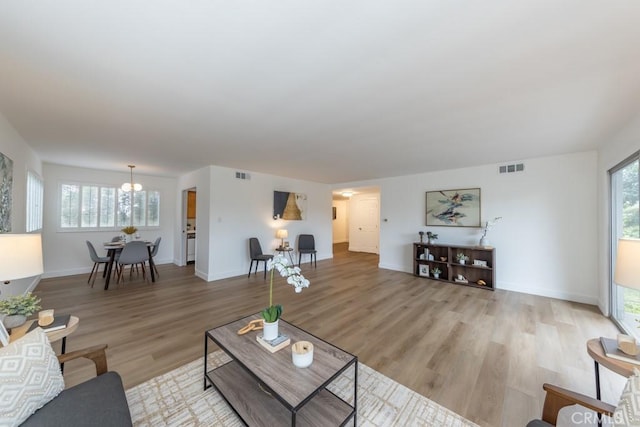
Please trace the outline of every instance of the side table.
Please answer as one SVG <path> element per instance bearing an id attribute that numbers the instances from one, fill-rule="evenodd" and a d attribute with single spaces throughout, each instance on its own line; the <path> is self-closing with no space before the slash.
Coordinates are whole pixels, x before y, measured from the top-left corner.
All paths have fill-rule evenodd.
<path id="1" fill-rule="evenodd" d="M 294 249 L 290 247 L 278 247 L 274 250 L 281 253 L 285 254 L 284 253 L 288 254 L 289 259 L 290 259 L 292 267 L 293 266 L 295 266 L 295 263 L 292 256 Z"/>
<path id="2" fill-rule="evenodd" d="M 66 338 L 76 330 L 79 324 L 79 318 L 75 316 L 71 316 L 67 327 L 56 331 L 46 332 L 47 336 L 52 343 L 59 340 L 62 340 L 61 350 L 61 354 L 65 354 L 66 350 Z M 28 321 L 23 325 L 17 328 L 13 328 L 10 337 L 10 343 L 20 338 L 26 334 L 29 328 L 37 319 Z M 64 373 L 64 362 L 61 365 L 61 372 Z"/>
<path id="3" fill-rule="evenodd" d="M 587 351 L 589 355 L 594 361 L 596 388 L 596 397 L 599 401 L 601 397 L 599 367 L 600 364 L 605 367 L 614 372 L 625 377 L 633 376 L 633 370 L 636 365 L 613 358 L 607 357 L 601 344 L 599 338 L 589 339 L 587 343 Z"/>

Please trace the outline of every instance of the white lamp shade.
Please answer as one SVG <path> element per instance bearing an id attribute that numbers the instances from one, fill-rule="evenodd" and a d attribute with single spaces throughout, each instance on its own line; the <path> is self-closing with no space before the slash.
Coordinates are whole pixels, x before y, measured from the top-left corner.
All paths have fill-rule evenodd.
<path id="1" fill-rule="evenodd" d="M 123 185 L 122 183 L 121 189 L 125 192 L 130 192 L 132 188 L 132 184 L 130 183 L 124 183 Z M 135 191 L 139 191 L 142 189 L 142 185 L 138 183 L 134 183 L 133 186 L 133 190 Z"/>
<path id="2" fill-rule="evenodd" d="M 9 281 L 39 275 L 43 273 L 43 266 L 41 234 L 0 234 L 0 266 L 0 281 Z"/>
<path id="3" fill-rule="evenodd" d="M 283 239 L 288 237 L 288 231 L 285 229 L 279 229 L 278 231 L 277 229 L 276 236 L 278 238 Z"/>
<path id="4" fill-rule="evenodd" d="M 614 282 L 621 286 L 631 288 L 640 289 L 640 240 L 636 239 L 619 239 L 618 244 L 616 262 L 614 276 Z"/>

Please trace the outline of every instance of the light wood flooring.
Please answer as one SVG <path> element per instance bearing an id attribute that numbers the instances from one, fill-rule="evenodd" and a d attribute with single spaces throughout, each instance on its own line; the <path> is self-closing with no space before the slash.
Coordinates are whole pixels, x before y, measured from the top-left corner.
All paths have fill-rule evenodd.
<path id="1" fill-rule="evenodd" d="M 274 288 L 274 301 L 283 305 L 285 319 L 358 356 L 360 361 L 425 396 L 483 426 L 524 426 L 527 421 L 540 415 L 543 398 L 542 383 L 551 382 L 595 397 L 593 363 L 586 351 L 586 341 L 592 337 L 616 335 L 617 328 L 593 306 L 500 290 L 490 291 L 428 280 L 403 273 L 377 268 L 378 256 L 347 252 L 344 245 L 336 245 L 333 259 L 319 261 L 316 270 L 303 262 L 303 273 L 311 282 L 311 287 L 298 294 L 278 276 Z M 194 276 L 193 266 L 160 265 L 160 279 L 154 284 L 145 283 L 139 278 L 104 292 L 100 277 L 93 288 L 86 285 L 87 275 L 69 276 L 42 280 L 35 293 L 42 298 L 44 307 L 74 314 L 80 318 L 79 329 L 67 340 L 67 351 L 101 343 L 108 343 L 108 366 L 122 375 L 127 388 L 201 357 L 205 330 L 261 310 L 268 304 L 268 284 L 261 272 L 248 278 L 243 276 L 208 283 Z M 624 384 L 623 378 L 601 368 L 603 399 L 615 404 Z M 90 365 L 83 361 L 74 361 L 65 366 L 65 377 L 68 385 L 82 381 L 91 375 Z"/>

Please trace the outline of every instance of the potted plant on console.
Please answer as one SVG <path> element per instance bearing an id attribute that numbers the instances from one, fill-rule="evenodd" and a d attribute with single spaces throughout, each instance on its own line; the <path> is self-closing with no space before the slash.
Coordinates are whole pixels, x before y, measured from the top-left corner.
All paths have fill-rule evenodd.
<path id="1" fill-rule="evenodd" d="M 432 233 L 431 231 L 427 231 L 426 235 L 427 235 L 428 244 L 435 244 L 435 240 L 439 239 L 438 238 L 438 234 Z"/>
<path id="2" fill-rule="evenodd" d="M 4 326 L 8 329 L 14 328 L 20 326 L 26 322 L 27 317 L 38 311 L 41 307 L 39 304 L 41 300 L 29 292 L 24 295 L 19 295 L 10 297 L 4 300 L 0 300 L 0 313 L 5 314 L 3 321 Z"/>
<path id="3" fill-rule="evenodd" d="M 469 259 L 469 257 L 464 254 L 465 253 L 460 252 L 456 254 L 456 260 L 462 265 L 464 265 Z"/>
<path id="4" fill-rule="evenodd" d="M 267 269 L 270 273 L 269 302 L 269 307 L 265 308 L 261 313 L 264 321 L 263 332 L 263 339 L 269 341 L 278 337 L 278 321 L 283 311 L 281 304 L 273 305 L 273 286 L 274 270 L 277 270 L 281 276 L 286 278 L 288 284 L 294 286 L 296 294 L 302 292 L 303 288 L 309 287 L 310 282 L 302 275 L 299 267 L 294 266 L 285 258 L 283 254 L 278 254 L 267 262 Z"/>
<path id="5" fill-rule="evenodd" d="M 121 230 L 126 236 L 126 241 L 129 242 L 133 240 L 132 236 L 138 231 L 136 227 L 132 226 L 128 226 L 121 229 Z"/>
<path id="6" fill-rule="evenodd" d="M 440 273 L 441 275 L 441 271 L 438 267 L 434 267 L 431 271 L 435 279 L 439 279 Z"/>

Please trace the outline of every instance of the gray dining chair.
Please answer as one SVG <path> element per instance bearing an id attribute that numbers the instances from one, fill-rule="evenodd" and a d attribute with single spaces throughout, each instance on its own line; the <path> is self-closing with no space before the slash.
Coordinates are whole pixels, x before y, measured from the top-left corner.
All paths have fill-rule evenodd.
<path id="1" fill-rule="evenodd" d="M 130 278 L 132 275 L 134 266 L 140 265 L 142 272 L 143 278 L 146 282 L 146 275 L 145 262 L 149 260 L 149 254 L 146 242 L 144 241 L 133 241 L 126 244 L 122 250 L 119 257 L 118 262 L 120 269 L 118 273 L 118 278 L 117 283 L 120 283 L 122 279 L 122 274 L 126 265 L 131 265 L 130 274 Z"/>
<path id="2" fill-rule="evenodd" d="M 273 258 L 273 254 L 264 254 L 261 247 L 260 243 L 258 239 L 254 237 L 249 239 L 249 248 L 251 260 L 248 277 L 250 277 L 253 264 L 254 260 L 256 263 L 255 274 L 257 274 L 258 267 L 260 261 L 264 262 L 264 277 L 266 280 L 266 265 L 267 261 Z"/>
<path id="3" fill-rule="evenodd" d="M 317 267 L 317 261 L 314 236 L 310 234 L 300 234 L 298 238 L 298 248 L 299 258 L 298 265 L 300 265 L 302 256 L 304 254 L 310 254 L 310 264 L 313 263 L 314 267 Z"/>
<path id="4" fill-rule="evenodd" d="M 94 263 L 87 283 L 90 283 L 91 287 L 93 287 L 95 280 L 95 276 L 97 276 L 100 264 L 106 264 L 103 272 L 103 277 L 106 275 L 107 265 L 110 261 L 110 258 L 106 256 L 102 257 L 98 256 L 94 246 L 91 242 L 87 240 L 86 242 L 89 252 L 91 259 Z"/>
<path id="5" fill-rule="evenodd" d="M 151 259 L 153 259 L 153 262 L 152 267 L 154 270 L 156 275 L 159 276 L 155 261 L 155 257 L 158 253 L 159 247 L 161 241 L 161 237 L 159 237 L 155 240 L 151 253 Z"/>

